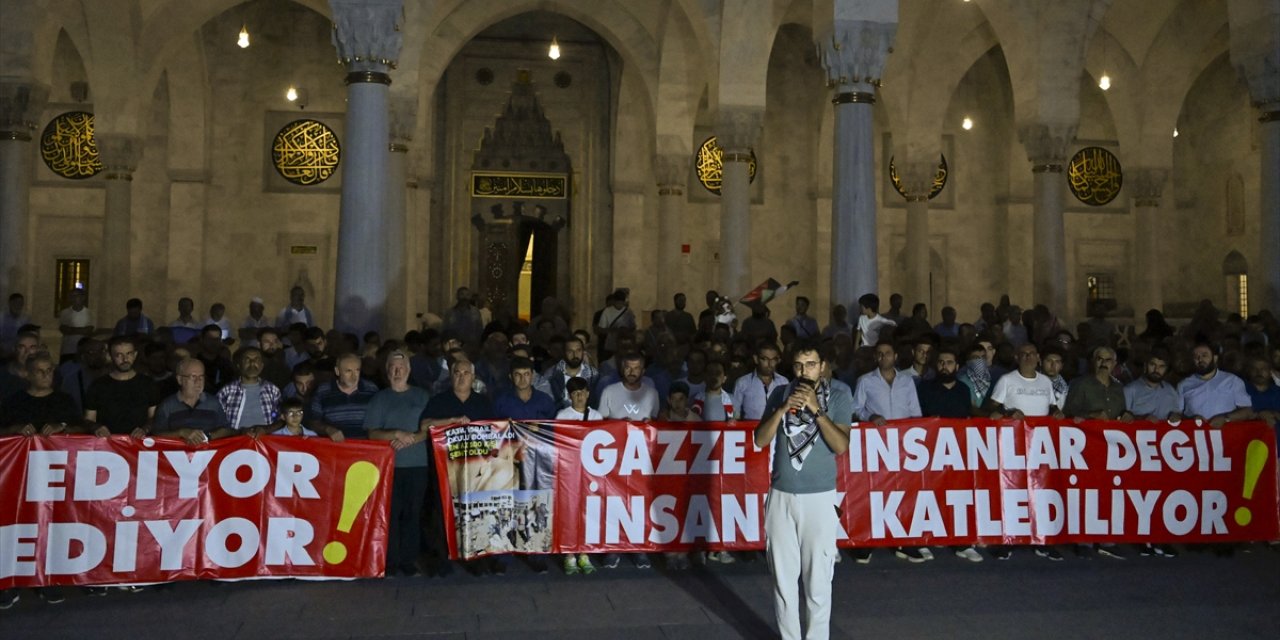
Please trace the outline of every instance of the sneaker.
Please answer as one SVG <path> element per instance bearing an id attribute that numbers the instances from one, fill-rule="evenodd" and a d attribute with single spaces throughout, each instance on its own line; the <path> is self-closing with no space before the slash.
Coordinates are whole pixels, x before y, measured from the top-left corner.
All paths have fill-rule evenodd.
<path id="1" fill-rule="evenodd" d="M 1004 546 L 991 548 L 991 556 L 997 560 L 1004 561 L 1011 559 L 1012 549 Z"/>
<path id="2" fill-rule="evenodd" d="M 1154 545 L 1154 551 L 1157 556 L 1168 558 L 1175 558 L 1179 555 L 1177 550 L 1172 545 L 1164 544 Z"/>
<path id="3" fill-rule="evenodd" d="M 1041 547 L 1036 547 L 1034 552 L 1038 557 L 1042 557 L 1055 562 L 1064 560 L 1063 555 L 1055 548 L 1051 546 L 1045 546 Z"/>
<path id="4" fill-rule="evenodd" d="M 895 556 L 901 559 L 904 559 L 912 563 L 922 563 L 926 561 L 926 559 L 920 552 L 919 548 L 899 547 L 895 551 Z"/>
<path id="5" fill-rule="evenodd" d="M 61 589 L 57 587 L 43 587 L 36 590 L 37 595 L 45 602 L 49 604 L 58 604 L 65 601 L 65 595 Z"/>
<path id="6" fill-rule="evenodd" d="M 644 553 L 635 554 L 634 559 L 634 563 L 637 568 L 643 569 L 647 569 L 651 568 L 651 560 L 648 554 Z"/>
<path id="7" fill-rule="evenodd" d="M 7 610 L 16 604 L 20 599 L 19 592 L 15 589 L 6 590 L 0 591 L 0 610 Z"/>
<path id="8" fill-rule="evenodd" d="M 583 574 L 589 575 L 595 572 L 596 568 L 593 563 L 592 563 L 588 554 L 579 554 L 577 561 L 578 567 Z"/>
<path id="9" fill-rule="evenodd" d="M 869 548 L 854 548 L 849 551 L 857 564 L 869 564 L 872 556 L 872 550 Z"/>
<path id="10" fill-rule="evenodd" d="M 967 548 L 956 550 L 955 555 L 960 558 L 975 563 L 983 561 L 983 558 L 979 552 L 978 553 L 974 547 L 967 547 Z"/>
<path id="11" fill-rule="evenodd" d="M 619 554 L 613 553 L 604 555 L 603 566 L 608 569 L 617 569 L 620 563 L 620 558 Z"/>
<path id="12" fill-rule="evenodd" d="M 726 551 L 719 553 L 719 562 L 722 564 L 733 564 L 736 560 L 734 556 L 731 552 Z"/>
<path id="13" fill-rule="evenodd" d="M 101 597 L 105 597 L 108 593 L 108 588 L 104 587 L 84 587 L 83 590 L 87 595 Z"/>
<path id="14" fill-rule="evenodd" d="M 577 558 L 572 555 L 567 555 L 563 561 L 563 568 L 566 575 L 574 575 L 579 573 L 580 569 Z"/>
<path id="15" fill-rule="evenodd" d="M 1139 547 L 1138 552 L 1141 557 L 1151 557 L 1160 555 L 1153 544 L 1149 543 L 1145 543 Z"/>
<path id="16" fill-rule="evenodd" d="M 534 572 L 538 574 L 544 574 L 548 573 L 548 566 L 546 561 L 540 556 L 526 556 L 527 563 Z"/>
<path id="17" fill-rule="evenodd" d="M 144 591 L 146 587 L 135 585 L 123 585 L 115 587 L 116 591 L 117 590 L 128 593 L 138 593 Z"/>
<path id="18" fill-rule="evenodd" d="M 930 561 L 934 559 L 934 556 L 931 551 L 928 547 L 920 547 L 919 550 L 920 554 L 925 560 Z"/>
<path id="19" fill-rule="evenodd" d="M 1097 546 L 1097 551 L 1098 555 L 1121 560 L 1126 559 L 1129 555 L 1119 545 L 1111 544 L 1101 544 Z"/>

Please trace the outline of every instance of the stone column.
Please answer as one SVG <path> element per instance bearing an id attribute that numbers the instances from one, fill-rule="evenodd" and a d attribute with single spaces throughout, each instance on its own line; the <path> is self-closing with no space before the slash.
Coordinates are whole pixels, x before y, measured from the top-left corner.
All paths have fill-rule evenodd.
<path id="1" fill-rule="evenodd" d="M 722 107 L 717 128 L 717 141 L 722 150 L 721 208 L 720 229 L 720 269 L 719 290 L 721 294 L 735 300 L 746 293 L 755 284 L 750 282 L 751 221 L 750 216 L 749 167 L 754 146 L 759 142 L 763 124 L 763 109 L 752 107 Z"/>
<path id="2" fill-rule="evenodd" d="M 30 80 L 0 81 L 0 299 L 6 299 L 10 293 L 19 292 L 31 299 L 30 254 L 28 250 L 29 199 L 35 153 L 32 144 L 32 137 L 48 93 L 47 87 Z"/>
<path id="3" fill-rule="evenodd" d="M 142 139 L 135 134 L 95 132 L 95 138 L 104 168 L 105 202 L 101 255 L 102 265 L 92 276 L 97 284 L 91 284 L 90 299 L 98 311 L 100 317 L 110 317 L 110 311 L 120 308 L 132 293 L 131 269 L 133 252 L 131 242 L 132 206 L 132 181 L 142 149 Z"/>
<path id="4" fill-rule="evenodd" d="M 387 183 L 390 168 L 388 95 L 391 79 L 388 74 L 399 55 L 402 41 L 400 22 L 404 19 L 401 0 L 330 0 L 335 23 L 332 38 L 342 64 L 346 65 L 347 103 L 343 163 L 344 171 L 341 197 L 334 310 L 335 329 L 360 335 L 369 330 L 385 330 L 388 289 L 387 245 L 389 241 Z"/>
<path id="5" fill-rule="evenodd" d="M 416 99 L 412 96 L 394 96 L 391 100 L 390 136 L 389 149 L 390 153 L 386 187 L 386 210 L 387 214 L 386 243 L 386 260 L 388 291 L 388 312 L 384 327 L 390 336 L 402 336 L 408 323 L 407 232 L 407 185 L 409 144 L 412 140 L 416 109 Z"/>
<path id="6" fill-rule="evenodd" d="M 1149 309 L 1161 310 L 1163 305 L 1162 278 L 1166 266 L 1160 256 L 1161 236 L 1165 231 L 1166 225 L 1160 211 L 1162 191 L 1170 171 L 1165 168 L 1138 167 L 1128 173 L 1125 185 L 1130 190 L 1135 221 L 1135 248 L 1136 276 L 1133 281 L 1134 291 L 1134 317 L 1139 317 Z"/>
<path id="7" fill-rule="evenodd" d="M 1025 149 L 1032 165 L 1033 179 L 1032 267 L 1033 304 L 1046 304 L 1053 313 L 1060 315 L 1067 313 L 1067 279 L 1064 216 L 1066 182 L 1063 174 L 1067 147 L 1074 139 L 1076 126 L 1061 124 L 1031 124 L 1019 128 L 1019 138 Z"/>
<path id="8" fill-rule="evenodd" d="M 875 92 L 896 32 L 896 23 L 842 20 L 835 20 L 829 30 L 817 39 L 818 52 L 827 74 L 827 83 L 836 92 L 832 100 L 835 109 L 833 150 L 831 304 L 843 304 L 856 311 L 856 299 L 863 294 L 879 291 L 878 269 L 873 112 Z"/>
<path id="9" fill-rule="evenodd" d="M 1259 129 L 1261 158 L 1260 227 L 1260 268 L 1257 272 L 1257 284 L 1253 290 L 1262 292 L 1259 309 L 1266 308 L 1275 312 L 1280 311 L 1280 100 L 1262 106 Z"/>
<path id="10" fill-rule="evenodd" d="M 910 161 L 901 164 L 898 168 L 898 173 L 907 194 L 905 252 L 906 268 L 904 292 L 907 310 L 916 303 L 930 304 L 930 311 L 935 313 L 930 296 L 931 255 L 929 213 L 929 194 L 937 167 L 937 163 Z"/>
<path id="11" fill-rule="evenodd" d="M 657 305 L 664 309 L 674 294 L 680 291 L 683 286 L 682 244 L 687 237 L 684 231 L 684 205 L 686 201 L 685 191 L 690 161 L 689 154 L 657 154 L 654 159 L 654 171 L 658 189 L 658 214 L 659 218 L 657 268 Z"/>

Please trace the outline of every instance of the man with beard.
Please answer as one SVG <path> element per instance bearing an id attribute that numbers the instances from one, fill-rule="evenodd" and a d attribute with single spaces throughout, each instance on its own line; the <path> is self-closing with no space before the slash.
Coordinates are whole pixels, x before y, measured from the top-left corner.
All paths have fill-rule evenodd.
<path id="1" fill-rule="evenodd" d="M 755 367 L 753 371 L 738 378 L 733 385 L 733 405 L 738 413 L 737 418 L 747 420 L 758 420 L 762 418 L 769 398 L 776 389 L 787 386 L 789 382 L 786 377 L 776 373 L 776 368 L 781 360 L 780 353 L 776 345 L 766 342 L 756 345 L 753 360 Z"/>
<path id="2" fill-rule="evenodd" d="M 647 420 L 656 416 L 660 408 L 660 402 L 657 392 L 651 383 L 644 381 L 644 360 L 638 353 L 624 355 L 621 359 L 621 380 L 607 387 L 602 391 L 599 407 L 600 413 L 608 419 Z"/>
<path id="3" fill-rule="evenodd" d="M 157 392 L 153 380 L 135 371 L 134 366 L 138 353 L 132 338 L 125 336 L 117 336 L 108 341 L 108 352 L 112 365 L 108 374 L 97 379 L 90 386 L 85 398 L 84 431 L 103 437 L 115 434 L 130 434 L 136 438 L 143 438 L 148 431 L 157 406 Z"/>
<path id="4" fill-rule="evenodd" d="M 1246 390 L 1244 381 L 1239 377 L 1218 368 L 1218 356 L 1213 346 L 1204 341 L 1193 346 L 1192 355 L 1194 374 L 1179 383 L 1178 392 L 1183 402 L 1183 412 L 1186 416 L 1206 422 L 1212 427 L 1219 428 L 1230 421 L 1248 420 L 1257 417 L 1252 408 L 1252 401 Z"/>
<path id="5" fill-rule="evenodd" d="M 831 585 L 837 553 L 835 540 L 839 529 L 836 486 L 836 456 L 848 450 L 852 403 L 849 396 L 838 392 L 829 384 L 826 373 L 830 366 L 814 341 L 803 341 L 794 350 L 793 369 L 796 381 L 770 394 L 765 418 L 754 430 L 754 443 L 757 448 L 776 447 L 765 513 L 766 556 L 775 580 L 775 615 L 781 638 L 800 639 L 802 618 L 809 638 L 827 638 L 831 609 Z M 804 584 L 805 600 L 800 597 L 800 582 Z"/>
<path id="6" fill-rule="evenodd" d="M 1111 374 L 1116 364 L 1116 353 L 1109 347 L 1100 347 L 1095 349 L 1091 357 L 1093 375 L 1079 377 L 1072 383 L 1062 410 L 1068 417 L 1107 420 L 1132 420 L 1133 414 L 1127 411 L 1122 385 Z"/>
<path id="7" fill-rule="evenodd" d="M 599 375 L 597 370 L 584 361 L 585 345 L 578 336 L 566 338 L 564 349 L 564 357 L 548 371 L 547 376 L 552 393 L 550 394 L 560 410 L 572 405 L 571 399 L 567 390 L 567 382 L 576 376 L 587 381 L 589 394 L 594 394 L 597 380 Z"/>
<path id="8" fill-rule="evenodd" d="M 282 398 L 280 389 L 272 383 L 261 378 L 263 363 L 263 352 L 257 347 L 244 347 L 235 353 L 235 363 L 240 376 L 222 387 L 216 395 L 231 428 L 244 432 L 252 430 L 258 433 L 274 431 L 279 413 L 279 405 Z"/>
<path id="9" fill-rule="evenodd" d="M 282 389 L 290 383 L 292 376 L 292 369 L 285 363 L 284 350 L 284 345 L 278 330 L 273 327 L 262 327 L 254 334 L 255 340 L 247 346 L 257 346 L 262 350 L 263 362 L 262 378 Z"/>
<path id="10" fill-rule="evenodd" d="M 1246 367 L 1249 377 L 1249 383 L 1245 388 L 1252 400 L 1252 408 L 1257 413 L 1259 418 L 1274 427 L 1280 417 L 1280 385 L 1275 384 L 1271 363 L 1263 357 L 1255 356 L 1249 360 Z"/>
<path id="11" fill-rule="evenodd" d="M 1154 349 L 1145 361 L 1143 376 L 1127 385 L 1124 390 L 1127 410 L 1139 419 L 1158 421 L 1176 421 L 1181 419 L 1182 399 L 1178 392 L 1166 379 L 1171 359 L 1167 351 L 1160 349 Z"/>
<path id="12" fill-rule="evenodd" d="M 917 333 L 911 342 L 912 346 L 911 354 L 912 358 L 912 365 L 897 372 L 911 379 L 918 385 L 925 381 L 931 380 L 937 375 L 931 364 L 933 353 L 937 340 L 937 336 L 929 333 Z"/>
<path id="13" fill-rule="evenodd" d="M 16 340 L 13 359 L 0 371 L 0 402 L 9 396 L 28 387 L 26 364 L 29 358 L 33 356 L 41 350 L 40 341 L 35 334 L 28 332 L 19 335 Z"/>
<path id="14" fill-rule="evenodd" d="M 94 381 L 108 373 L 111 364 L 107 354 L 107 344 L 97 338 L 84 338 L 78 347 L 79 354 L 78 361 L 70 361 L 58 367 L 62 381 L 61 390 L 71 396 L 78 407 L 83 408 L 85 395 Z"/>
<path id="15" fill-rule="evenodd" d="M 222 328 L 215 324 L 208 324 L 201 330 L 197 350 L 193 356 L 205 365 L 205 390 L 210 393 L 214 393 L 224 385 L 236 378 L 235 366 L 227 356 L 227 349 L 222 340 Z"/>

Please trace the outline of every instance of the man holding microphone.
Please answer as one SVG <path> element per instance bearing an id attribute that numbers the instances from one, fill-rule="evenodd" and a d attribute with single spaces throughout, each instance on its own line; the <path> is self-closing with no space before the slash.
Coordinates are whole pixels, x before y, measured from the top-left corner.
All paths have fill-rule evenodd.
<path id="1" fill-rule="evenodd" d="M 835 457 L 848 449 L 853 402 L 847 391 L 831 387 L 823 373 L 830 364 L 823 359 L 817 344 L 807 340 L 796 345 L 794 359 L 795 381 L 770 393 L 764 416 L 754 432 L 755 445 L 762 448 L 776 443 L 770 490 L 766 504 L 765 526 L 767 558 L 775 583 L 775 612 L 780 635 L 785 640 L 824 640 L 828 638 L 831 609 L 831 585 L 837 553 L 836 469 Z M 802 609 L 798 581 L 803 580 L 807 610 Z M 805 632 L 800 629 L 804 610 Z"/>

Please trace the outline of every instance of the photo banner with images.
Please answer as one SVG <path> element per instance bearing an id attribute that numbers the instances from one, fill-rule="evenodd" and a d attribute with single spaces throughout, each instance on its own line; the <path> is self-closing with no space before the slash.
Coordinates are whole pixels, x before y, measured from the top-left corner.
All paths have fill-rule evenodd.
<path id="1" fill-rule="evenodd" d="M 384 571 L 394 452 L 385 442 L 351 441 L 335 443 L 326 438 L 234 436 L 194 448 L 177 439 L 79 436 L 29 437 L 0 437 L 0 588 L 70 585 L 138 584 L 181 580 L 304 577 L 309 579 L 379 577 Z"/>
<path id="2" fill-rule="evenodd" d="M 837 457 L 837 504 L 841 515 L 840 546 L 899 546 L 1097 542 L 1204 543 L 1280 539 L 1275 430 L 1261 422 L 1233 423 L 1222 429 L 1183 423 L 1030 420 L 912 419 L 854 426 L 848 452 Z M 753 446 L 754 423 L 514 422 L 492 421 L 432 428 L 432 443 L 451 555 L 462 560 L 498 553 L 573 553 L 764 549 L 763 515 L 770 482 L 770 450 Z"/>

